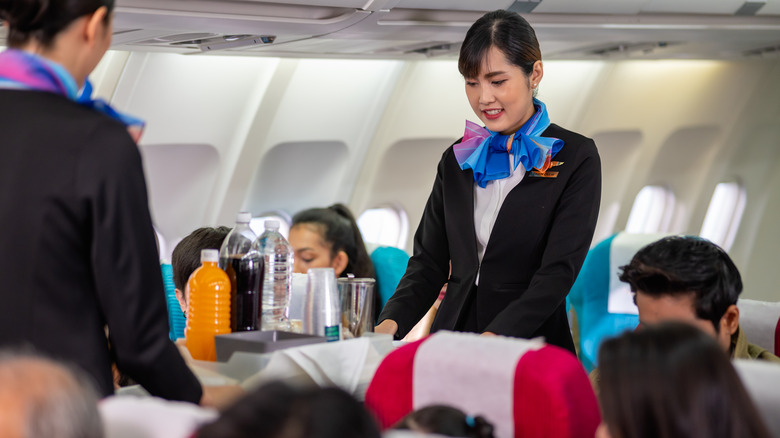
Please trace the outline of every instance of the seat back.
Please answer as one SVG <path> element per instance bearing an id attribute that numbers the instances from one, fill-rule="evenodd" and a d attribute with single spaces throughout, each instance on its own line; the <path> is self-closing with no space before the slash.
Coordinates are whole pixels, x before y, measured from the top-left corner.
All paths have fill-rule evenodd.
<path id="1" fill-rule="evenodd" d="M 570 352 L 537 340 L 526 340 L 502 337 L 486 337 L 464 333 L 438 332 L 423 340 L 400 347 L 388 355 L 380 365 L 366 393 L 366 405 L 374 414 L 383 429 L 390 427 L 404 416 L 414 410 L 434 404 L 446 404 L 460 409 L 469 415 L 482 415 L 494 424 L 497 438 L 523 437 L 556 438 L 593 437 L 600 420 L 596 398 L 582 366 Z"/>
<path id="2" fill-rule="evenodd" d="M 398 248 L 385 246 L 379 247 L 372 251 L 370 256 L 375 269 L 378 291 L 381 303 L 380 309 L 384 305 L 394 293 L 397 286 L 405 272 L 407 267 L 409 256 L 406 252 Z"/>
<path id="3" fill-rule="evenodd" d="M 184 337 L 184 332 L 186 325 L 186 317 L 182 311 L 178 300 L 175 293 L 175 287 L 173 277 L 172 265 L 164 262 L 161 266 L 164 284 L 169 325 L 169 336 L 172 341 Z"/>
<path id="4" fill-rule="evenodd" d="M 635 329 L 639 322 L 637 312 L 629 286 L 618 279 L 619 267 L 629 263 L 636 252 L 644 246 L 663 237 L 661 234 L 628 234 L 622 232 L 611 236 L 590 249 L 578 276 L 567 298 L 568 304 L 573 308 L 577 318 L 578 348 L 580 359 L 588 372 L 592 371 L 597 365 L 598 350 L 602 341 L 607 338 L 616 336 L 625 331 Z"/>
<path id="5" fill-rule="evenodd" d="M 778 353 L 778 327 L 780 327 L 780 302 L 770 302 L 745 299 L 739 299 L 737 303 L 740 314 L 739 322 L 741 330 L 743 330 L 748 341 L 765 349 Z"/>
<path id="6" fill-rule="evenodd" d="M 780 437 L 780 391 L 780 365 L 764 361 L 743 359 L 733 361 L 734 366 L 751 398 L 761 414 L 770 433 L 774 437 Z"/>

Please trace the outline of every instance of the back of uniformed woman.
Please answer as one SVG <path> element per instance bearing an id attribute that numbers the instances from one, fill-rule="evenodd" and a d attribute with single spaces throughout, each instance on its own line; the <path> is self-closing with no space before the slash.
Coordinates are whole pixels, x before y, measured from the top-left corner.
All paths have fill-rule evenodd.
<path id="1" fill-rule="evenodd" d="M 138 122 L 78 93 L 88 76 L 111 44 L 113 0 L 0 0 L 0 18 L 8 24 L 8 49 L 0 54 L 0 263 L 0 346 L 31 346 L 46 356 L 76 364 L 90 374 L 103 396 L 113 393 L 111 362 L 115 361 L 120 370 L 158 397 L 201 402 L 202 388 L 169 339 L 162 281 L 139 151 L 127 128 Z"/>

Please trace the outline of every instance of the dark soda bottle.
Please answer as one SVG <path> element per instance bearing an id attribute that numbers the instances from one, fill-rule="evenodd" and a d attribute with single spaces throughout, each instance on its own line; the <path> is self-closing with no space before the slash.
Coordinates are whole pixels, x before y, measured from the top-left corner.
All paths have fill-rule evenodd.
<path id="1" fill-rule="evenodd" d="M 257 251 L 251 248 L 256 236 L 249 226 L 251 214 L 247 212 L 242 212 L 237 215 L 236 225 L 226 237 L 219 252 L 219 265 L 226 272 L 231 284 L 231 330 L 234 332 L 259 330 L 258 316 L 260 309 L 260 292 L 264 273 L 263 266 L 263 259 Z"/>

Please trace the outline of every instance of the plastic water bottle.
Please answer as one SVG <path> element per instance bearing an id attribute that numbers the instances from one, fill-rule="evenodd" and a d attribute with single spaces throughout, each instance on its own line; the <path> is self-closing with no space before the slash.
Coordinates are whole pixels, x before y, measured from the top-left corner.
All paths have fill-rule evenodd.
<path id="1" fill-rule="evenodd" d="M 251 247 L 257 238 L 249 225 L 251 218 L 251 214 L 247 212 L 241 212 L 237 214 L 236 225 L 226 237 L 221 247 L 219 255 L 219 267 L 226 272 L 231 284 L 231 328 L 234 332 L 259 330 L 260 297 L 263 274 L 263 260 L 259 253 Z"/>
<path id="2" fill-rule="evenodd" d="M 293 252 L 292 248 L 285 238 L 278 232 L 280 222 L 276 220 L 265 220 L 265 232 L 257 238 L 253 246 L 262 256 L 265 272 L 262 284 L 262 330 L 289 330 L 288 314 L 289 310 L 288 306 L 291 293 L 293 258 Z"/>
<path id="3" fill-rule="evenodd" d="M 230 322 L 230 282 L 225 272 L 217 266 L 219 251 L 212 249 L 206 249 L 201 251 L 201 266 L 194 271 L 187 282 L 190 291 L 187 314 L 187 325 L 185 331 L 186 346 L 194 359 L 216 361 L 216 354 L 214 335 L 231 333 Z"/>

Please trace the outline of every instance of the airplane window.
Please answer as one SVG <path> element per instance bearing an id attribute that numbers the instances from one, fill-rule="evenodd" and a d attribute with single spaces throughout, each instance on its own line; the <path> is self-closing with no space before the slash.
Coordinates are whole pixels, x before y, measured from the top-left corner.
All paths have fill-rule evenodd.
<path id="1" fill-rule="evenodd" d="M 408 235 L 408 217 L 403 209 L 389 206 L 367 209 L 356 220 L 366 243 L 371 243 L 383 246 L 391 246 L 404 249 Z"/>
<path id="2" fill-rule="evenodd" d="M 287 239 L 289 235 L 289 231 L 291 222 L 291 218 L 284 212 L 278 211 L 280 212 L 270 212 L 260 216 L 251 218 L 250 227 L 257 236 L 260 236 L 265 230 L 264 222 L 268 219 L 278 220 L 280 224 L 279 232 Z"/>
<path id="3" fill-rule="evenodd" d="M 628 222 L 626 226 L 626 232 L 631 233 L 661 233 L 669 231 L 671 220 L 675 205 L 675 196 L 669 188 L 656 185 L 649 185 L 642 188 L 636 197 L 629 216 Z"/>
<path id="4" fill-rule="evenodd" d="M 699 235 L 719 245 L 726 250 L 730 248 L 734 241 L 746 204 L 746 195 L 744 187 L 738 182 L 722 182 L 717 185 L 712 197 Z"/>

